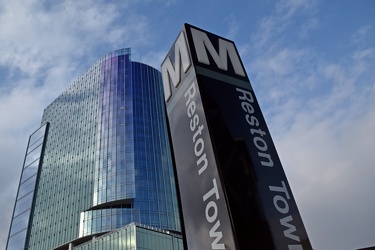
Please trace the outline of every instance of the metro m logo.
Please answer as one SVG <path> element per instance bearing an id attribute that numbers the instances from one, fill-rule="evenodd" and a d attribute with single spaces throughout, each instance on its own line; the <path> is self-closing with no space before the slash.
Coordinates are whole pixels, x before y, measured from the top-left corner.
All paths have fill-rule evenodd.
<path id="1" fill-rule="evenodd" d="M 218 54 L 206 33 L 195 29 L 191 27 L 191 31 L 196 52 L 198 61 L 207 65 L 211 65 L 210 64 L 207 52 L 208 51 L 219 69 L 227 71 L 228 69 L 228 65 L 227 61 L 228 55 L 233 66 L 235 73 L 238 75 L 245 77 L 246 75 L 241 63 L 238 55 L 234 46 L 234 43 L 218 38 L 219 42 L 218 41 L 219 47 L 219 52 Z"/>
<path id="2" fill-rule="evenodd" d="M 171 96 L 171 91 L 170 78 L 173 85 L 176 89 L 181 80 L 181 62 L 182 64 L 182 68 L 185 74 L 189 68 L 191 64 L 190 56 L 187 47 L 184 30 L 182 31 L 176 41 L 174 45 L 174 68 L 170 57 L 168 54 L 162 65 L 162 73 L 165 101 L 169 100 Z"/>
<path id="3" fill-rule="evenodd" d="M 209 54 L 215 63 L 221 74 L 224 71 L 228 71 L 228 57 L 231 62 L 235 74 L 239 76 L 245 77 L 246 75 L 245 71 L 241 63 L 240 59 L 233 42 L 221 38 L 217 36 L 197 29 L 189 25 L 185 24 L 184 28 L 181 32 L 178 37 L 161 66 L 165 98 L 166 103 L 171 98 L 172 94 L 171 86 L 177 88 L 181 82 L 182 76 L 187 73 L 192 63 L 190 56 L 192 52 L 188 50 L 188 41 L 190 46 L 194 46 L 198 62 L 206 65 L 210 65 Z M 212 39 L 218 39 L 217 48 L 213 45 L 209 37 Z M 190 34 L 188 29 L 190 29 L 191 39 L 189 35 Z M 171 57 L 175 57 L 172 60 Z"/>

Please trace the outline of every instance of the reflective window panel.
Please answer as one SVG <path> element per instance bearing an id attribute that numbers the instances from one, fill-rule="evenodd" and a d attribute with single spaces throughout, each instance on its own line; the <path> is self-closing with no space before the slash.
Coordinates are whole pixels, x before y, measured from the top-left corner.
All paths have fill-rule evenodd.
<path id="1" fill-rule="evenodd" d="M 48 130 L 48 123 L 46 123 L 30 136 L 23 167 L 14 210 L 6 250 L 15 250 L 26 249 L 27 230 L 30 220 L 30 216 L 36 184 L 39 166 L 40 166 L 42 157 L 42 151 L 44 147 L 44 143 Z"/>
<path id="2" fill-rule="evenodd" d="M 132 61 L 130 49 L 122 49 L 105 55 L 78 78 L 48 106 L 44 110 L 42 124 L 49 122 L 48 137 L 44 148 L 39 148 L 38 144 L 42 136 L 38 133 L 33 134 L 28 150 L 24 175 L 21 179 L 22 195 L 27 198 L 32 189 L 28 184 L 36 178 L 37 186 L 31 212 L 32 222 L 27 233 L 28 245 L 29 249 L 53 249 L 86 237 L 116 230 L 132 222 L 138 223 L 165 230 L 181 231 L 170 148 L 167 130 L 160 72 L 150 66 Z M 43 151 L 43 163 L 38 175 L 34 177 L 34 170 L 38 166 L 36 157 L 39 151 Z M 17 211 L 22 214 L 27 203 L 22 202 Z"/>

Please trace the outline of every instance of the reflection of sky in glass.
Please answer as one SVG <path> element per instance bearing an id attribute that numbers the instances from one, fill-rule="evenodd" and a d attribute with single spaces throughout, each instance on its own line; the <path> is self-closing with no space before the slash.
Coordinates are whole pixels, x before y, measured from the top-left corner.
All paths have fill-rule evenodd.
<path id="1" fill-rule="evenodd" d="M 160 228 L 175 230 L 180 230 L 173 173 L 165 122 L 160 73 L 156 70 L 144 64 L 131 62 L 130 55 L 130 50 L 120 50 L 107 55 L 101 62 L 100 93 L 98 115 L 97 143 L 94 181 L 93 208 L 81 214 L 80 236 L 113 230 L 134 221 Z"/>
<path id="2" fill-rule="evenodd" d="M 132 134 L 133 128 L 132 102 L 130 99 L 129 105 L 125 107 L 125 100 L 132 97 L 131 88 L 126 88 L 127 85 L 131 86 L 131 79 L 129 74 L 124 74 L 131 71 L 130 50 L 120 50 L 107 55 L 101 63 L 102 72 L 100 90 L 98 117 L 98 133 L 97 156 L 95 166 L 94 198 L 93 203 L 94 206 L 117 200 L 134 198 L 135 194 L 134 177 L 134 168 L 133 151 L 134 145 L 132 136 L 125 137 L 125 133 Z"/>
<path id="3" fill-rule="evenodd" d="M 50 123 L 46 146 L 42 151 L 44 155 L 33 208 L 31 216 L 34 222 L 27 234 L 29 248 L 50 249 L 67 243 L 82 236 L 113 230 L 133 222 L 169 230 L 180 230 L 176 193 L 169 145 L 165 123 L 161 76 L 158 71 L 144 64 L 132 62 L 130 58 L 130 49 L 124 49 L 107 54 L 75 81 L 44 110 L 42 123 Z M 19 192 L 26 197 L 24 202 L 16 208 L 21 211 L 32 201 L 28 193 L 32 188 L 30 184 L 34 171 L 38 165 L 37 157 L 42 148 L 38 145 L 42 136 L 36 133 L 31 136 L 26 165 Z M 19 218 L 19 228 L 25 222 Z"/>
<path id="4" fill-rule="evenodd" d="M 13 250 L 23 249 L 26 241 L 27 228 L 29 223 L 29 217 L 31 210 L 34 194 L 38 171 L 44 139 L 48 124 L 45 124 L 30 136 L 25 159 L 19 187 L 12 219 L 7 247 L 8 250 Z"/>

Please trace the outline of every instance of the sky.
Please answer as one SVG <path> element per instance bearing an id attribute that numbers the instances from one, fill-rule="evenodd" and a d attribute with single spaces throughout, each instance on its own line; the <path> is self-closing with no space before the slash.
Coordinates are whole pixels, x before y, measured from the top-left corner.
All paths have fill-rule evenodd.
<path id="1" fill-rule="evenodd" d="M 159 69 L 162 61 L 185 22 L 234 41 L 238 49 L 269 128 L 298 206 L 313 248 L 317 250 L 341 250 L 375 246 L 375 146 L 375 0 L 330 0 L 256 0 L 250 1 L 228 0 L 126 0 L 122 1 L 66 0 L 55 1 L 45 0 L 0 0 L 0 205 L 0 249 L 5 249 L 6 242 L 21 170 L 29 135 L 40 126 L 43 109 L 102 56 L 114 50 L 127 47 L 132 47 L 132 60 L 149 64 Z"/>

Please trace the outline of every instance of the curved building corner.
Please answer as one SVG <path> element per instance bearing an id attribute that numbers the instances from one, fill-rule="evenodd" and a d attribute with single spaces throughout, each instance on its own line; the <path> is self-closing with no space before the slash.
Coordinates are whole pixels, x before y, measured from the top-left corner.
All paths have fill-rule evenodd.
<path id="1" fill-rule="evenodd" d="M 173 169 L 165 116 L 161 75 L 159 71 L 147 65 L 131 61 L 131 49 L 122 49 L 108 54 L 102 58 L 72 84 L 44 110 L 42 124 L 49 124 L 48 132 L 45 136 L 45 144 L 42 157 L 43 161 L 37 169 L 38 178 L 34 185 L 30 216 L 26 219 L 29 225 L 24 235 L 24 249 L 69 249 L 101 236 L 121 233 L 122 228 L 126 228 L 131 224 L 165 233 L 181 231 Z M 15 249 L 8 243 L 7 249 Z"/>

